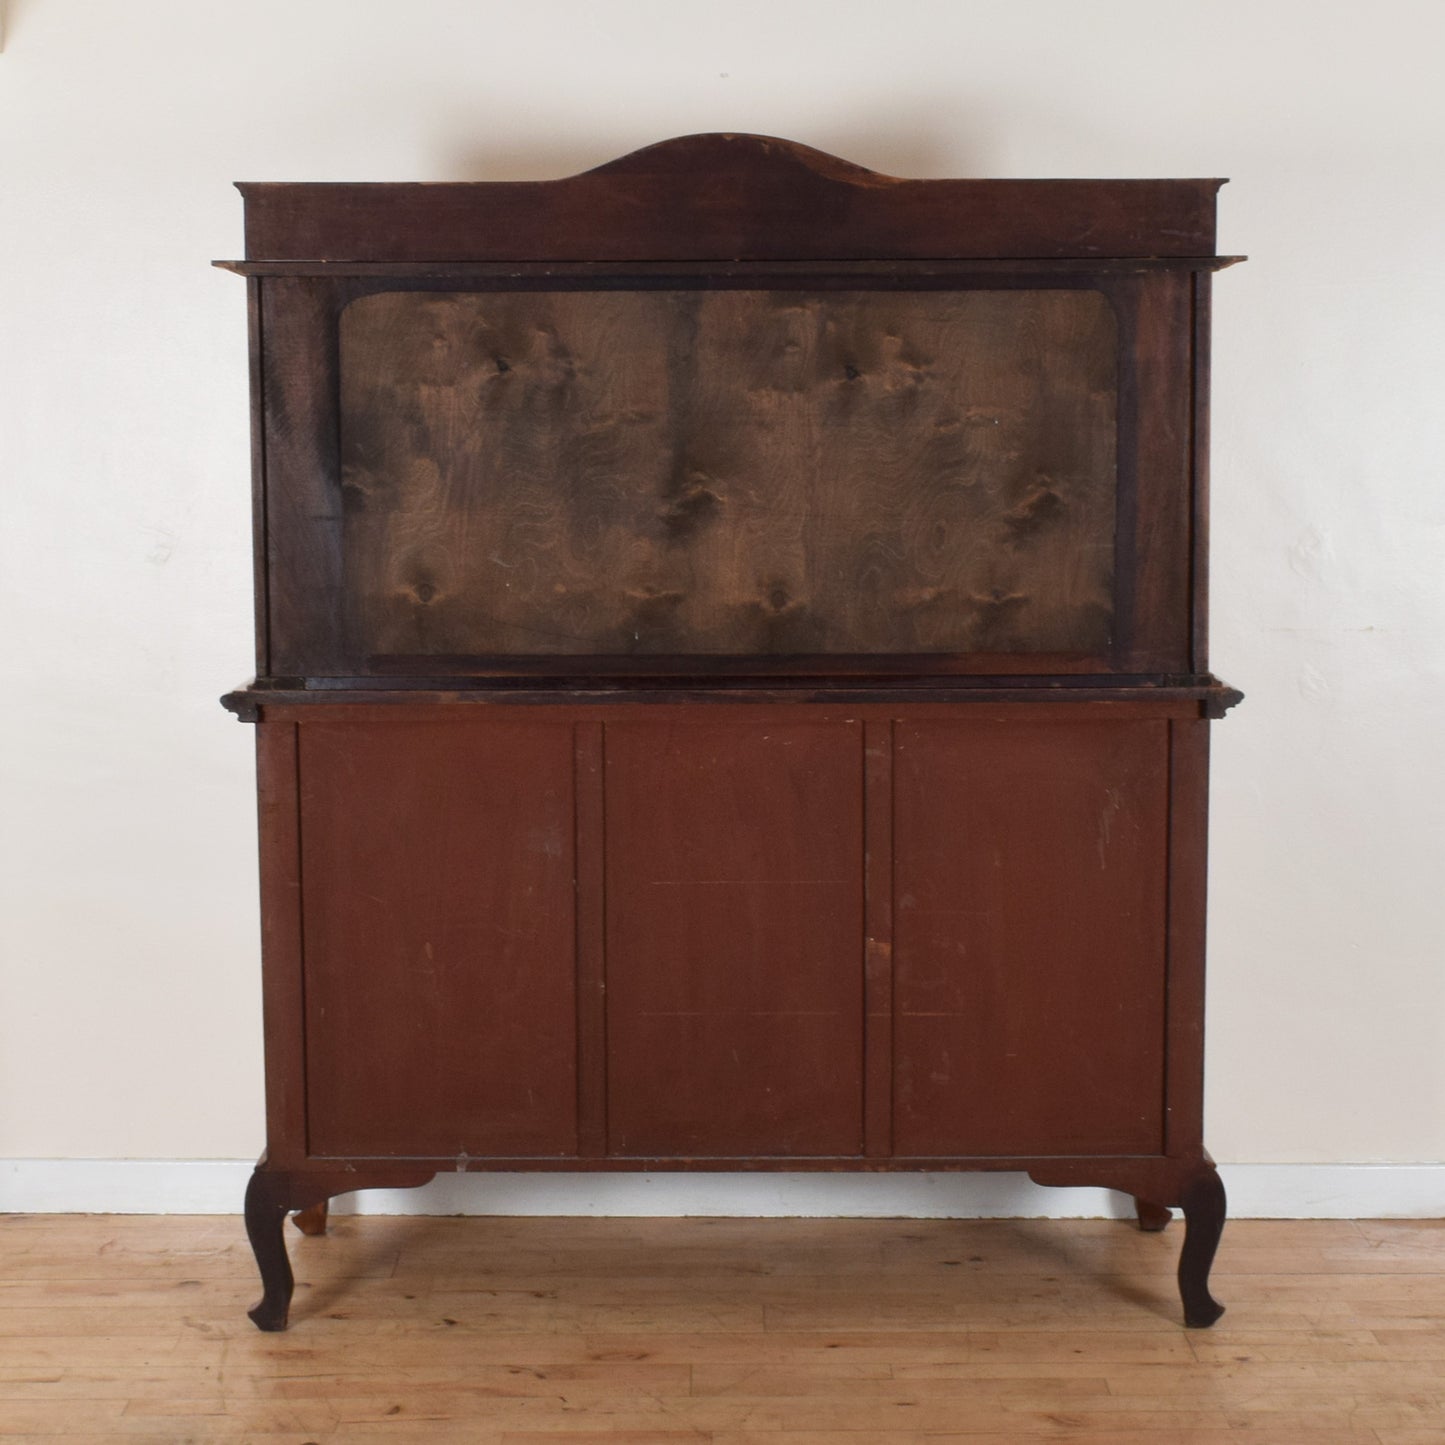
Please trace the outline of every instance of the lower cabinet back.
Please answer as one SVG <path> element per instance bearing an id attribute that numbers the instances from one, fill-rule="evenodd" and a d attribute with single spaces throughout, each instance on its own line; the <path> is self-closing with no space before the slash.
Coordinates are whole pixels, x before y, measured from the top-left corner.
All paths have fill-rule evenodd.
<path id="1" fill-rule="evenodd" d="M 261 724 L 262 747 L 295 747 L 295 796 L 268 800 L 296 817 L 303 1059 L 271 1060 L 271 1076 L 301 1080 L 305 1138 L 283 1141 L 297 1157 L 498 1161 L 556 1167 L 562 1159 L 877 1166 L 899 1161 L 1164 1153 L 1171 754 L 1174 729 L 1206 724 L 1144 704 L 1043 705 L 617 707 L 316 705 Z"/>
<path id="2" fill-rule="evenodd" d="M 572 728 L 566 724 L 487 720 L 481 723 L 319 723 L 298 728 L 308 1146 L 312 1154 L 382 1156 L 576 1153 L 577 1144 L 575 849 Z"/>

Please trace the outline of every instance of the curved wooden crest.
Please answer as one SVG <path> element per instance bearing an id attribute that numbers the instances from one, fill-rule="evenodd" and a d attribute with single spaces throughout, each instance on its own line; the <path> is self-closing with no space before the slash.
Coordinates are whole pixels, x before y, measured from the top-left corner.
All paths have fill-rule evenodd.
<path id="1" fill-rule="evenodd" d="M 560 261 L 943 260 L 995 258 L 1195 258 L 1213 255 L 1215 180 L 912 180 L 883 175 L 795 142 L 749 134 L 706 133 L 656 143 L 572 177 L 551 181 L 418 184 L 245 184 L 248 260 L 364 262 Z"/>
<path id="2" fill-rule="evenodd" d="M 657 142 L 590 169 L 585 175 L 674 174 L 685 176 L 734 177 L 750 184 L 766 183 L 770 177 L 780 181 L 812 176 L 843 184 L 867 186 L 905 184 L 902 178 L 886 175 L 806 145 L 781 138 L 750 133 L 715 132 L 693 134 Z"/>

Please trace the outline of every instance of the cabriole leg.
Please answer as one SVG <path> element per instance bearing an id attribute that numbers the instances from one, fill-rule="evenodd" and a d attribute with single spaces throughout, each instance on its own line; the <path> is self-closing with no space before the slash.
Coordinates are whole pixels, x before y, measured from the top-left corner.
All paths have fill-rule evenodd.
<path id="1" fill-rule="evenodd" d="M 263 1298 L 248 1314 L 259 1329 L 272 1332 L 286 1329 L 295 1280 L 285 1246 L 284 1226 L 287 1215 L 296 1211 L 296 1225 L 305 1234 L 320 1234 L 326 1231 L 329 1198 L 360 1189 L 380 1187 L 399 1188 L 419 1187 L 434 1177 L 434 1169 L 383 1169 L 372 1172 L 353 1169 L 288 1171 L 267 1169 L 264 1156 L 248 1184 L 245 1203 L 245 1224 L 263 1284 Z"/>
<path id="2" fill-rule="evenodd" d="M 283 1228 L 288 1209 L 284 1197 L 286 1179 L 257 1169 L 252 1175 L 246 1193 L 244 1210 L 246 1230 L 262 1280 L 263 1298 L 248 1314 L 260 1330 L 273 1332 L 285 1330 L 294 1286 L 294 1278 L 285 1246 Z"/>
<path id="3" fill-rule="evenodd" d="M 1211 1166 L 1192 1177 L 1182 1192 L 1181 1203 L 1186 1223 L 1186 1232 L 1179 1263 L 1178 1279 L 1186 1326 L 1205 1329 L 1213 1324 L 1225 1310 L 1209 1293 L 1209 1275 L 1226 1219 L 1226 1194 L 1217 1171 Z"/>
<path id="4" fill-rule="evenodd" d="M 329 1200 L 325 1199 L 295 1214 L 292 1221 L 296 1228 L 306 1236 L 321 1236 L 327 1232 L 329 1207 Z"/>
<path id="5" fill-rule="evenodd" d="M 1169 1208 L 1136 1196 L 1134 1200 L 1138 1225 L 1142 1232 L 1159 1232 L 1166 1228 L 1172 1218 L 1172 1213 Z"/>

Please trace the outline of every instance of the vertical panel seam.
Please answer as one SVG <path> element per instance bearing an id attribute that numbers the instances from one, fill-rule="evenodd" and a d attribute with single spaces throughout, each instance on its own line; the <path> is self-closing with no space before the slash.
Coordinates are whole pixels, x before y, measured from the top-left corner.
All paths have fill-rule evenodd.
<path id="1" fill-rule="evenodd" d="M 605 845 L 602 788 L 603 724 L 595 721 L 575 721 L 571 727 L 573 784 L 574 872 L 574 1002 L 577 1118 L 576 1151 L 579 1158 L 599 1158 L 607 1153 L 605 1070 Z"/>
<path id="2" fill-rule="evenodd" d="M 1173 1134 L 1171 1072 L 1173 1060 L 1171 1044 L 1173 978 L 1176 952 L 1173 935 L 1174 910 L 1176 791 L 1176 721 L 1170 719 L 1165 721 L 1166 730 L 1165 825 L 1164 929 L 1162 1051 L 1161 1090 L 1161 1151 L 1168 1156 Z"/>
<path id="3" fill-rule="evenodd" d="M 597 1075 L 602 1157 L 611 1155 L 609 1088 L 610 1080 L 608 1030 L 609 1013 L 607 1001 L 608 929 L 608 876 L 606 759 L 607 724 L 599 720 L 597 726 L 597 741 L 598 869 L 600 897 L 598 940 L 599 956 L 599 989 L 598 1010 L 600 1021 L 599 1039 L 600 1057 Z"/>
<path id="4" fill-rule="evenodd" d="M 580 1158 L 584 1148 L 583 1131 L 586 1116 L 586 1078 L 583 1066 L 585 1026 L 584 933 L 583 896 L 584 863 L 582 841 L 582 724 L 574 721 L 569 730 L 571 744 L 573 851 L 573 949 L 573 987 L 574 1067 L 575 1151 Z"/>
<path id="5" fill-rule="evenodd" d="M 1111 304 L 1116 326 L 1115 365 L 1115 503 L 1113 617 L 1110 654 L 1112 670 L 1131 670 L 1135 664 L 1138 547 L 1137 542 L 1139 476 L 1137 421 L 1138 416 L 1139 314 L 1137 291 L 1118 280 L 1100 288 Z"/>
<path id="6" fill-rule="evenodd" d="M 889 718 L 887 725 L 887 759 L 889 763 L 889 884 L 886 895 L 889 900 L 889 1071 L 886 1078 L 889 1091 L 889 1106 L 887 1112 L 887 1153 L 893 1154 L 893 1081 L 897 1066 L 897 976 L 897 857 L 897 769 L 894 758 L 897 736 L 897 718 Z"/>
<path id="7" fill-rule="evenodd" d="M 1191 669 L 1196 673 L 1204 673 L 1208 666 L 1209 639 L 1208 502 L 1210 479 L 1209 432 L 1210 401 L 1209 380 L 1212 310 L 1212 277 L 1204 271 L 1192 275 L 1190 329 L 1190 405 L 1188 445 L 1191 513 L 1191 533 L 1188 554 Z"/>
<path id="8" fill-rule="evenodd" d="M 864 1113 L 863 1154 L 871 1159 L 892 1155 L 894 1028 L 894 927 L 893 720 L 864 723 L 863 737 L 864 827 Z"/>
<path id="9" fill-rule="evenodd" d="M 1196 272 L 1190 276 L 1189 308 L 1190 363 L 1189 404 L 1185 445 L 1189 461 L 1190 538 L 1186 564 L 1188 570 L 1188 591 L 1189 655 L 1191 672 L 1201 672 L 1199 640 L 1200 614 L 1198 588 L 1200 577 L 1198 550 L 1199 538 L 1199 500 L 1200 472 L 1198 449 L 1200 389 L 1198 362 L 1200 311 L 1200 274 Z"/>
<path id="10" fill-rule="evenodd" d="M 866 720 L 860 725 L 861 843 L 861 879 L 862 916 L 861 1027 L 862 1047 L 860 1105 L 860 1150 L 866 1157 L 870 1149 L 870 1119 L 874 1105 L 872 1098 L 873 1078 L 872 1061 L 874 1048 L 870 1018 L 872 995 L 871 963 L 874 920 L 872 914 L 869 884 L 873 868 L 870 823 L 873 810 L 870 785 L 871 771 L 869 756 L 870 725 Z"/>
<path id="11" fill-rule="evenodd" d="M 258 675 L 270 676 L 272 654 L 270 580 L 272 567 L 270 541 L 269 499 L 267 483 L 267 419 L 265 376 L 265 323 L 266 288 L 263 278 L 254 277 L 247 284 L 254 286 L 254 306 L 251 312 L 253 327 L 250 380 L 254 458 L 253 501 L 255 521 L 253 572 L 257 594 L 258 623 L 256 641 Z"/>
<path id="12" fill-rule="evenodd" d="M 291 726 L 295 800 L 294 824 L 296 852 L 298 990 L 301 1017 L 300 1042 L 300 1085 L 302 1106 L 301 1131 L 304 1153 L 311 1156 L 311 1131 L 309 1073 L 309 1035 L 307 1002 L 306 893 L 304 881 L 303 809 L 302 804 L 301 725 L 294 722 Z"/>

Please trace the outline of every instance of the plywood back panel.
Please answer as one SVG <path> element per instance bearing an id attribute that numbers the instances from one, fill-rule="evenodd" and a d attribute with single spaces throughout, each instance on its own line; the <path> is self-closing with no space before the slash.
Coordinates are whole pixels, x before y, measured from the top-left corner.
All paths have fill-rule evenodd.
<path id="1" fill-rule="evenodd" d="M 299 729 L 309 1153 L 316 1155 L 405 1156 L 560 1155 L 577 1149 L 573 775 L 573 728 L 564 720 L 536 717 L 525 722 L 315 722 Z"/>
<path id="2" fill-rule="evenodd" d="M 894 1149 L 900 1156 L 1147 1154 L 1163 1150 L 1166 879 L 1169 758 L 1167 721 L 1081 722 L 1060 716 L 1029 723 L 900 721 L 895 732 L 895 825 Z"/>
<path id="3" fill-rule="evenodd" d="M 607 1025 L 609 1147 L 614 1155 L 680 1156 L 853 1155 L 861 1153 L 863 1104 L 862 729 L 858 723 L 785 721 L 763 709 L 754 722 L 620 722 L 606 727 Z"/>
<path id="4" fill-rule="evenodd" d="M 340 321 L 340 436 L 344 511 L 342 603 L 355 657 L 861 654 L 1015 652 L 1102 654 L 1111 641 L 1116 523 L 1117 332 L 1110 301 L 1094 290 L 381 292 L 352 301 Z"/>

